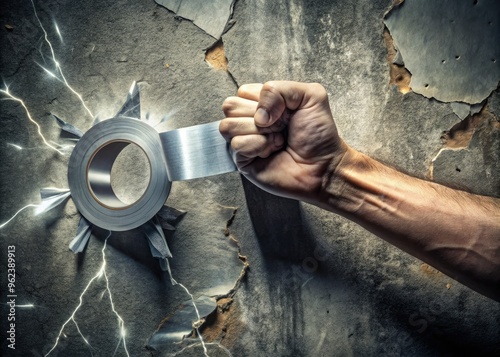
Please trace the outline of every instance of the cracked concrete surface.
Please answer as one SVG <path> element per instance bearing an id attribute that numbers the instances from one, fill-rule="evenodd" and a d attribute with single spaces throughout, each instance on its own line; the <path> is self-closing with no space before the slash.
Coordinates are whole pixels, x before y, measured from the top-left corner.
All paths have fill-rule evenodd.
<path id="1" fill-rule="evenodd" d="M 209 356 L 228 356 L 219 343 L 234 356 L 411 355 L 495 354 L 500 350 L 500 305 L 460 285 L 443 274 L 434 274 L 419 261 L 386 244 L 349 221 L 309 205 L 268 195 L 235 173 L 173 184 L 167 205 L 188 212 L 174 231 L 165 232 L 174 257 L 171 262 L 173 276 L 197 296 L 219 296 L 216 314 L 208 316 L 204 329 Z M 216 41 L 192 23 L 181 19 L 150 0 L 112 2 L 92 0 L 78 3 L 62 0 L 36 3 L 68 79 L 100 118 L 107 118 L 118 110 L 133 79 L 142 85 L 142 108 L 152 118 L 170 117 L 156 128 L 160 131 L 220 120 L 222 100 L 236 92 L 235 84 L 276 79 L 319 81 L 326 86 L 339 130 L 348 143 L 366 153 L 417 176 L 426 177 L 431 161 L 442 146 L 442 135 L 461 121 L 448 104 L 428 99 L 411 91 L 403 95 L 390 81 L 383 17 L 391 6 L 391 0 L 363 0 L 359 2 L 283 0 L 274 1 L 240 0 L 234 4 L 233 27 L 222 36 L 229 71 L 217 70 L 206 62 L 207 51 Z M 6 246 L 16 244 L 17 304 L 33 303 L 35 308 L 17 308 L 15 352 L 2 343 L 2 356 L 42 356 L 51 348 L 60 327 L 76 305 L 82 289 L 99 268 L 105 232 L 95 232 L 84 254 L 76 256 L 66 248 L 74 234 L 80 216 L 70 200 L 63 209 L 36 217 L 26 210 L 0 232 L 2 269 L 6 267 Z M 146 343 L 161 322 L 189 298 L 162 273 L 138 230 L 112 235 L 106 250 L 108 275 L 116 309 L 125 321 L 127 344 L 131 356 L 150 356 Z M 85 131 L 93 123 L 76 99 L 35 64 L 48 62 L 38 26 L 29 1 L 4 4 L 1 18 L 2 76 L 11 91 L 24 99 L 49 139 L 62 142 L 60 130 L 48 113 L 52 112 Z M 67 158 L 43 147 L 35 129 L 17 103 L 0 101 L 1 173 L 1 223 L 26 203 L 38 202 L 40 187 L 66 187 Z M 479 115 L 489 114 L 474 131 L 466 150 L 444 151 L 434 163 L 434 181 L 467 187 L 478 193 L 500 196 L 499 171 L 498 92 L 494 92 Z M 88 291 L 77 319 L 96 356 L 112 355 L 119 337 L 115 318 L 105 297 L 102 279 Z M 85 356 L 92 355 L 72 325 L 66 331 L 56 355 Z M 202 356 L 200 345 L 181 351 L 180 356 Z M 7 331 L 6 307 L 2 305 L 1 331 Z M 51 22 L 56 19 L 64 40 L 60 42 Z M 235 293 L 228 295 L 242 272 L 246 272 Z M 6 277 L 2 273 L 1 290 L 5 297 Z M 18 150 L 6 143 L 18 144 L 26 149 Z"/>

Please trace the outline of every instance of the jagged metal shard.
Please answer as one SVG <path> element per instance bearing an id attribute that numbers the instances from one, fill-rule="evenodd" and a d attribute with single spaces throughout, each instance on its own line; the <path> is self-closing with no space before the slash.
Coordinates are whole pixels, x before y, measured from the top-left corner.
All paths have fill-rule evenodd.
<path id="1" fill-rule="evenodd" d="M 87 220 L 83 217 L 81 217 L 77 230 L 76 236 L 72 240 L 69 245 L 69 249 L 75 254 L 83 252 L 90 238 L 91 234 L 92 227 Z"/>
<path id="2" fill-rule="evenodd" d="M 198 319 L 195 308 L 192 301 L 188 300 L 182 304 L 180 309 L 162 323 L 156 332 L 152 335 L 147 344 L 147 348 L 157 351 L 162 351 L 175 352 L 191 344 L 198 343 L 198 339 L 188 337 L 193 334 L 193 325 Z M 204 318 L 214 311 L 217 307 L 215 299 L 207 296 L 202 296 L 195 300 L 196 307 L 201 318 Z"/>
<path id="3" fill-rule="evenodd" d="M 209 1 L 203 0 L 155 0 L 158 4 L 163 6 L 177 15 L 186 19 L 192 20 L 194 24 L 213 37 L 219 39 L 223 33 L 232 14 L 233 8 L 234 0 L 213 0 Z"/>
<path id="4" fill-rule="evenodd" d="M 46 188 L 42 188 L 40 191 L 41 198 L 42 200 L 41 204 L 37 207 L 35 211 L 35 216 L 46 212 L 58 206 L 64 202 L 70 197 L 71 193 L 68 189 Z"/>
<path id="5" fill-rule="evenodd" d="M 156 217 L 155 217 L 141 226 L 147 238 L 148 242 L 151 252 L 152 256 L 159 260 L 160 266 L 163 271 L 167 271 L 167 264 L 166 259 L 172 257 L 172 255 L 166 241 L 166 239 L 161 226 Z"/>
<path id="6" fill-rule="evenodd" d="M 178 223 L 184 216 L 186 212 L 178 210 L 174 208 L 164 205 L 157 214 L 158 219 L 160 224 L 162 228 L 167 230 L 174 231 L 175 229 L 174 225 Z"/>
<path id="7" fill-rule="evenodd" d="M 82 131 L 71 124 L 66 122 L 54 114 L 52 112 L 51 115 L 55 118 L 57 123 L 60 127 L 62 130 L 79 138 L 83 137 L 83 133 Z"/>
<path id="8" fill-rule="evenodd" d="M 412 74 L 411 85 L 412 90 L 429 98 L 433 97 L 443 102 L 462 102 L 470 104 L 480 103 L 497 88 L 500 78 L 500 1 L 496 0 L 463 1 L 451 0 L 407 0 L 395 7 L 386 15 L 385 23 L 391 34 L 396 48 L 400 51 L 407 69 Z"/>
<path id="9" fill-rule="evenodd" d="M 140 105 L 140 89 L 136 82 L 134 82 L 131 87 L 128 94 L 125 102 L 121 108 L 114 117 L 120 117 L 118 116 L 133 118 L 140 120 L 141 116 Z"/>

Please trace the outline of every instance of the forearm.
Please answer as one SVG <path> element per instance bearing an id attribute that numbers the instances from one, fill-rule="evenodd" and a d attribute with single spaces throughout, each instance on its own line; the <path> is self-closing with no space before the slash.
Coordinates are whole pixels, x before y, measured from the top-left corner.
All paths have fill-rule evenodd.
<path id="1" fill-rule="evenodd" d="M 323 195 L 318 205 L 351 219 L 392 244 L 437 268 L 453 278 L 486 295 L 500 301 L 500 200 L 488 197 L 474 195 L 408 176 L 382 164 L 350 148 L 337 166 L 333 168 L 323 182 Z"/>

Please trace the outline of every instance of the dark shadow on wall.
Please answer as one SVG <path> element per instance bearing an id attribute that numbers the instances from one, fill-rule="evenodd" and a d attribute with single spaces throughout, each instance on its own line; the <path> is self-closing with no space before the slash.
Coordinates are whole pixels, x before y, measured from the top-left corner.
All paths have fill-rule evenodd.
<path id="1" fill-rule="evenodd" d="M 305 356 L 309 354 L 303 350 L 303 342 L 299 336 L 304 336 L 306 321 L 304 314 L 304 304 L 315 304 L 311 301 L 304 301 L 301 291 L 304 279 L 297 278 L 297 267 L 302 265 L 305 258 L 313 256 L 315 247 L 320 244 L 329 249 L 329 256 L 327 260 L 318 262 L 318 269 L 314 273 L 318 278 L 350 290 L 353 297 L 370 305 L 372 311 L 369 315 L 375 320 L 382 321 L 397 329 L 397 333 L 386 340 L 380 339 L 374 349 L 379 355 L 401 355 L 406 351 L 410 354 L 425 351 L 433 355 L 451 356 L 462 355 L 471 355 L 475 351 L 487 356 L 497 355 L 500 345 L 492 341 L 486 342 L 478 338 L 481 332 L 472 327 L 470 322 L 462 322 L 463 315 L 453 310 L 456 306 L 447 304 L 451 302 L 437 290 L 433 295 L 419 289 L 419 280 L 406 280 L 404 287 L 392 284 L 385 285 L 383 283 L 399 277 L 406 279 L 408 275 L 404 272 L 407 263 L 403 263 L 402 267 L 386 271 L 383 265 L 378 270 L 366 271 L 366 267 L 358 266 L 356 245 L 361 243 L 356 240 L 348 240 L 341 244 L 334 242 L 323 242 L 321 237 L 315 237 L 298 201 L 278 197 L 261 190 L 242 176 L 242 181 L 249 213 L 254 231 L 264 258 L 270 299 L 267 303 L 271 306 L 281 306 L 289 313 L 277 322 L 280 326 L 278 330 L 283 332 L 281 343 L 287 345 L 295 356 Z M 390 251 L 381 245 L 373 254 L 382 262 L 390 260 Z M 479 316 L 477 324 L 482 324 Z M 465 299 L 462 293 L 459 299 Z"/>
<path id="2" fill-rule="evenodd" d="M 299 201 L 279 197 L 266 192 L 256 186 L 242 176 L 242 181 L 248 208 L 252 224 L 262 252 L 266 258 L 271 258 L 287 260 L 292 262 L 301 261 L 312 254 L 314 247 L 314 238 L 304 223 Z"/>

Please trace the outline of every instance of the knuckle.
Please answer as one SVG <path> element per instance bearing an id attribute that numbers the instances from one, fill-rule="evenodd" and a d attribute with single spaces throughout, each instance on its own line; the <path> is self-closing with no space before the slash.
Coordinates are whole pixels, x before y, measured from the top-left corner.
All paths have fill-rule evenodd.
<path id="1" fill-rule="evenodd" d="M 313 91 L 318 97 L 319 98 L 323 100 L 328 98 L 328 94 L 325 88 L 322 84 L 318 83 L 311 83 L 310 86 Z"/>
<path id="2" fill-rule="evenodd" d="M 225 99 L 222 105 L 222 109 L 225 114 L 227 115 L 234 111 L 237 107 L 238 105 L 237 101 L 235 97 L 229 97 Z"/>
<path id="3" fill-rule="evenodd" d="M 244 139 L 240 136 L 236 136 L 231 139 L 231 148 L 236 152 L 240 152 L 244 146 Z"/>
<path id="4" fill-rule="evenodd" d="M 238 89 L 237 94 L 238 92 L 238 96 L 241 96 L 245 93 L 249 91 L 250 86 L 246 84 L 241 85 Z"/>
<path id="5" fill-rule="evenodd" d="M 230 129 L 231 125 L 230 121 L 228 119 L 224 119 L 220 122 L 219 126 L 219 130 L 221 134 L 226 135 L 230 133 Z"/>
<path id="6" fill-rule="evenodd" d="M 269 82 L 265 82 L 262 88 L 262 91 L 273 92 L 276 90 L 277 85 L 277 81 L 267 81 Z"/>

